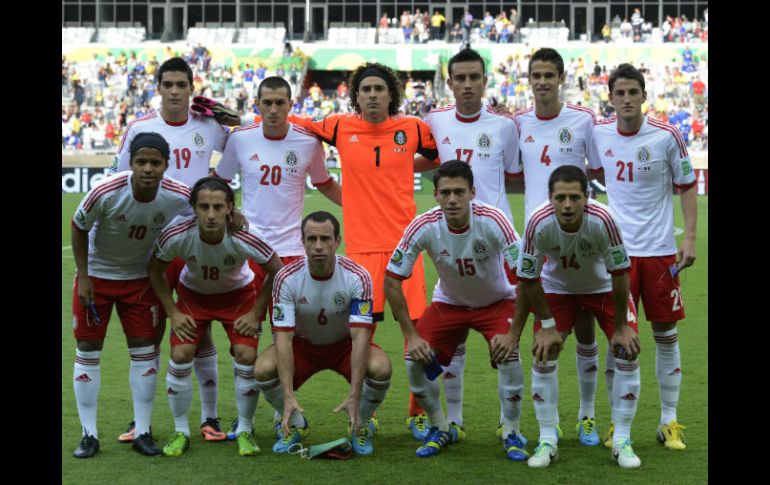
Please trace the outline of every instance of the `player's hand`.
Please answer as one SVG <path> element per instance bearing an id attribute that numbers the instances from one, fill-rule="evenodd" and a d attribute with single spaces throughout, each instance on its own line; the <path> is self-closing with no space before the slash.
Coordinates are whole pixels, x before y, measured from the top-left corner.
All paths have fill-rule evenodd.
<path id="1" fill-rule="evenodd" d="M 491 351 L 491 360 L 498 364 L 503 362 L 519 345 L 519 338 L 515 337 L 509 332 L 502 334 L 497 334 L 493 336 L 490 343 Z"/>
<path id="2" fill-rule="evenodd" d="M 554 326 L 553 328 L 545 329 L 541 328 L 535 335 L 533 343 L 533 354 L 536 361 L 540 362 L 544 362 L 548 360 L 549 352 L 553 346 L 557 352 L 561 351 L 563 344 L 563 340 L 557 329 Z"/>
<path id="3" fill-rule="evenodd" d="M 244 215 L 237 208 L 233 208 L 230 215 L 226 216 L 227 229 L 228 233 L 233 233 L 242 230 L 248 229 L 249 225 L 248 221 Z"/>
<path id="4" fill-rule="evenodd" d="M 629 325 L 624 325 L 615 329 L 611 342 L 617 356 L 623 359 L 630 360 L 635 360 L 640 352 L 640 342 L 637 334 Z"/>
<path id="5" fill-rule="evenodd" d="M 255 312 L 250 312 L 240 316 L 234 322 L 234 329 L 240 334 L 247 337 L 253 337 L 257 335 L 259 324 L 259 320 Z"/>
<path id="6" fill-rule="evenodd" d="M 362 424 L 359 412 L 360 398 L 352 395 L 347 396 L 344 401 L 334 408 L 333 412 L 338 413 L 343 410 L 347 412 L 354 435 L 357 434 Z"/>
<path id="7" fill-rule="evenodd" d="M 414 361 L 418 361 L 424 364 L 429 364 L 432 360 L 430 355 L 431 351 L 431 348 L 427 341 L 426 341 L 418 334 L 416 333 L 407 339 L 407 350 Z"/>
<path id="8" fill-rule="evenodd" d="M 171 328 L 175 335 L 182 341 L 193 341 L 196 337 L 196 323 L 191 316 L 181 312 L 177 312 L 170 316 Z"/>
<path id="9" fill-rule="evenodd" d="M 689 241 L 685 239 L 682 243 L 677 255 L 677 259 L 676 266 L 678 271 L 682 270 L 693 265 L 696 259 L 695 252 L 695 245 L 694 241 Z"/>
<path id="10" fill-rule="evenodd" d="M 304 409 L 300 407 L 295 395 L 292 394 L 291 396 L 284 395 L 284 406 L 282 415 L 281 426 L 282 431 L 286 437 L 290 433 L 289 424 L 290 418 L 294 411 L 300 412 L 300 414 L 304 413 Z"/>
<path id="11" fill-rule="evenodd" d="M 87 275 L 82 277 L 78 274 L 78 297 L 82 306 L 87 309 L 94 300 L 93 291 L 93 286 L 90 279 Z"/>

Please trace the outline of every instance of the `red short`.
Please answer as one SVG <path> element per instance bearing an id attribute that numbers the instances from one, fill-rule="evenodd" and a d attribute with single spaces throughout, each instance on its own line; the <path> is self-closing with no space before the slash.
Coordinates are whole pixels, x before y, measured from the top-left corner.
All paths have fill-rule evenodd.
<path id="1" fill-rule="evenodd" d="M 166 276 L 169 284 L 169 288 L 173 291 L 177 287 L 181 273 L 185 265 L 185 259 L 176 256 L 166 268 Z"/>
<path id="2" fill-rule="evenodd" d="M 385 296 L 384 285 L 387 266 L 392 256 L 392 252 L 372 252 L 368 253 L 359 253 L 347 254 L 347 257 L 367 269 L 372 279 L 373 289 L 373 311 L 376 321 L 382 321 L 384 317 Z M 422 255 L 420 255 L 414 264 L 412 275 L 408 278 L 403 280 L 403 290 L 409 310 L 410 318 L 415 321 L 421 317 L 427 306 L 425 275 Z"/>
<path id="3" fill-rule="evenodd" d="M 629 273 L 631 294 L 637 307 L 641 296 L 647 320 L 651 322 L 662 323 L 673 323 L 684 319 L 685 315 L 680 286 L 679 276 L 672 278 L 669 267 L 676 263 L 676 255 L 669 256 L 645 257 L 631 257 L 631 269 Z"/>
<path id="4" fill-rule="evenodd" d="M 506 333 L 510 330 L 510 321 L 514 313 L 514 300 L 501 300 L 485 307 L 475 309 L 438 302 L 433 302 L 427 309 L 416 325 L 416 329 L 422 338 L 426 340 L 436 352 L 436 357 L 439 363 L 444 366 L 449 365 L 458 345 L 466 341 L 469 329 L 474 329 L 483 334 L 488 343 L 494 335 Z"/>
<path id="5" fill-rule="evenodd" d="M 196 338 L 192 341 L 182 341 L 171 330 L 170 334 L 172 347 L 183 344 L 199 344 L 213 320 L 220 321 L 228 336 L 232 345 L 243 345 L 258 348 L 259 336 L 249 337 L 241 335 L 235 331 L 233 323 L 237 318 L 246 313 L 252 308 L 256 300 L 256 291 L 253 285 L 248 285 L 240 289 L 222 294 L 204 294 L 198 293 L 181 284 L 177 287 L 178 299 L 176 305 L 180 311 L 189 315 L 196 321 Z"/>
<path id="6" fill-rule="evenodd" d="M 94 341 L 104 340 L 114 303 L 126 336 L 151 339 L 156 338 L 159 324 L 166 316 L 163 308 L 149 284 L 149 278 L 143 278 L 131 280 L 108 280 L 91 276 L 95 305 L 101 324 L 96 324 L 96 319 L 90 308 L 84 308 L 78 297 L 78 280 L 75 276 L 72 305 L 74 332 L 75 340 Z"/>
<path id="7" fill-rule="evenodd" d="M 248 262 L 251 269 L 255 273 L 254 281 L 255 287 L 259 293 L 267 276 L 267 274 L 260 265 L 251 259 L 249 259 Z M 259 316 L 260 321 L 264 321 L 268 314 L 271 322 L 272 322 L 272 298 L 270 298 L 267 306 L 265 312 Z M 285 266 L 294 261 L 303 257 L 305 257 L 301 255 L 297 256 L 290 256 L 280 257 L 283 264 Z"/>
<path id="8" fill-rule="evenodd" d="M 613 337 L 615 325 L 614 318 L 615 313 L 612 292 L 605 293 L 581 295 L 545 294 L 549 308 L 556 323 L 557 330 L 562 333 L 571 331 L 581 310 L 590 312 L 595 315 L 600 326 L 609 340 Z M 628 323 L 638 334 L 637 315 L 635 305 L 629 296 L 629 310 Z M 541 328 L 541 321 L 536 319 L 533 331 L 538 332 Z"/>
<path id="9" fill-rule="evenodd" d="M 315 345 L 304 339 L 295 335 L 292 341 L 292 345 L 294 361 L 294 375 L 293 384 L 295 391 L 313 375 L 323 370 L 333 370 L 341 375 L 349 382 L 351 378 L 351 361 L 352 341 L 349 337 L 335 343 L 326 345 Z M 373 347 L 380 348 L 377 344 L 369 343 Z"/>

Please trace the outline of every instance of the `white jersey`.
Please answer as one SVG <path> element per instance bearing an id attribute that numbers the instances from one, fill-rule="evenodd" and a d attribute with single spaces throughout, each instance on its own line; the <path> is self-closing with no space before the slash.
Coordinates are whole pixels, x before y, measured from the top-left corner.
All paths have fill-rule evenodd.
<path id="1" fill-rule="evenodd" d="M 305 254 L 301 236 L 301 225 L 304 203 L 306 174 L 310 174 L 311 182 L 317 186 L 329 183 L 332 179 L 325 165 L 324 151 L 320 141 L 306 129 L 290 122 L 287 135 L 280 139 L 271 139 L 264 135 L 261 122 L 233 130 L 230 135 L 223 155 L 215 171 L 216 175 L 225 179 L 232 179 L 240 170 L 243 183 L 243 212 L 250 224 L 256 226 L 276 250 L 281 257 Z"/>
<path id="2" fill-rule="evenodd" d="M 537 206 L 548 200 L 548 180 L 552 172 L 560 166 L 573 165 L 585 170 L 585 159 L 589 150 L 595 117 L 591 109 L 564 103 L 559 114 L 551 118 L 539 118 L 535 113 L 534 107 L 517 114 L 514 118 L 519 129 L 519 147 L 525 186 L 525 224 Z"/>
<path id="3" fill-rule="evenodd" d="M 275 252 L 259 233 L 253 228 L 230 233 L 226 231 L 222 241 L 216 244 L 207 243 L 200 238 L 197 216 L 189 216 L 176 221 L 162 232 L 156 241 L 154 249 L 154 256 L 163 262 L 171 262 L 176 256 L 185 260 L 185 265 L 180 275 L 180 282 L 186 287 L 201 294 L 223 294 L 243 288 L 253 281 L 254 275 L 247 261 L 251 257 L 257 264 L 265 264 L 270 260 Z"/>
<path id="4" fill-rule="evenodd" d="M 683 138 L 675 126 L 645 116 L 639 132 L 627 134 L 618 131 L 615 118 L 595 125 L 592 145 L 589 155 L 589 168 L 593 170 L 604 170 L 610 208 L 622 230 L 627 249 L 632 256 L 663 256 L 676 254 L 677 248 L 674 233 L 673 187 L 688 188 L 697 182 Z"/>
<path id="5" fill-rule="evenodd" d="M 373 328 L 372 309 L 372 283 L 370 275 L 366 269 L 346 257 L 337 255 L 335 267 L 331 276 L 321 279 L 315 277 L 311 274 L 305 257 L 292 262 L 280 270 L 275 277 L 273 287 L 273 331 L 289 331 L 315 345 L 328 345 L 350 337 L 350 327 Z"/>
<path id="6" fill-rule="evenodd" d="M 164 121 L 157 111 L 149 115 L 135 120 L 129 124 L 122 139 L 113 165 L 110 169 L 111 173 L 130 170 L 130 145 L 137 134 L 147 132 L 155 132 L 161 135 L 167 142 L 170 148 L 169 166 L 166 172 L 168 176 L 183 182 L 191 187 L 200 179 L 209 175 L 209 165 L 213 151 L 223 152 L 227 137 L 227 133 L 224 128 L 212 118 L 189 114 L 186 123 L 172 123 Z"/>
<path id="7" fill-rule="evenodd" d="M 462 160 L 469 164 L 473 172 L 476 200 L 495 206 L 504 212 L 509 219 L 513 220 L 509 202 L 505 190 L 505 176 L 514 176 L 520 174 L 521 170 L 518 160 L 518 131 L 512 117 L 497 114 L 485 102 L 479 115 L 470 119 L 461 117 L 453 105 L 431 111 L 426 119 L 437 145 L 441 163 L 453 160 Z"/>
<path id="8" fill-rule="evenodd" d="M 630 260 L 624 246 L 620 231 L 609 211 L 609 207 L 590 199 L 585 207 L 581 226 L 574 234 L 561 229 L 553 208 L 549 202 L 541 204 L 534 212 L 526 228 L 521 243 L 517 274 L 522 279 L 536 279 L 542 275 L 542 285 L 545 293 L 566 294 L 593 294 L 610 292 L 612 288 L 610 273 L 624 272 L 630 268 Z M 543 268 L 544 256 L 548 261 Z"/>
<path id="9" fill-rule="evenodd" d="M 153 242 L 158 235 L 176 216 L 189 209 L 190 188 L 180 182 L 164 176 L 154 200 L 147 202 L 140 202 L 134 198 L 131 182 L 133 177 L 132 172 L 122 172 L 101 181 L 88 192 L 79 205 L 73 219 L 74 230 L 89 231 L 88 275 L 109 280 L 129 280 L 147 277 L 147 266 Z"/>
<path id="10" fill-rule="evenodd" d="M 518 235 L 509 219 L 498 208 L 471 199 L 471 214 L 469 226 L 463 231 L 458 233 L 449 227 L 440 208 L 436 207 L 415 218 L 407 228 L 387 267 L 387 275 L 399 279 L 405 279 L 411 275 L 413 266 L 420 253 L 425 250 L 433 261 L 439 276 L 433 295 L 432 301 L 473 308 L 481 308 L 504 299 L 515 299 L 515 289 L 508 280 L 504 269 L 503 258 L 513 268 L 518 256 Z"/>

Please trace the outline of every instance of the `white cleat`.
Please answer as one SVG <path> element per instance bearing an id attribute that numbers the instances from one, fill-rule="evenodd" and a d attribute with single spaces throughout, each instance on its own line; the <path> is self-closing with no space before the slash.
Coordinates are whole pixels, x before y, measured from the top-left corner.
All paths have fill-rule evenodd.
<path id="1" fill-rule="evenodd" d="M 622 441 L 617 442 L 613 445 L 612 452 L 613 457 L 621 468 L 632 469 L 639 468 L 641 465 L 641 459 L 635 454 L 631 445 L 632 444 L 630 438 Z"/>
<path id="2" fill-rule="evenodd" d="M 532 455 L 527 462 L 529 467 L 534 468 L 543 468 L 547 467 L 558 458 L 558 450 L 556 446 L 547 441 L 543 441 L 537 446 Z"/>

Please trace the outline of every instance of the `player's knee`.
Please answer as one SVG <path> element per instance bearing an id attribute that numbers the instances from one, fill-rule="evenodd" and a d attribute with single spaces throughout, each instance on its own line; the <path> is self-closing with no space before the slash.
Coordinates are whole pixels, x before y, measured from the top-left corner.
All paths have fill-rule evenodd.
<path id="1" fill-rule="evenodd" d="M 257 355 L 257 349 L 249 346 L 236 345 L 234 349 L 234 357 L 236 362 L 240 365 L 252 365 L 255 363 Z"/>
<path id="2" fill-rule="evenodd" d="M 272 347 L 261 354 L 254 365 L 254 375 L 257 381 L 264 382 L 274 379 L 277 375 L 277 368 L 275 360 L 275 353 L 271 351 Z"/>
<path id="3" fill-rule="evenodd" d="M 390 361 L 385 353 L 381 351 L 377 352 L 373 350 L 370 356 L 369 363 L 367 369 L 367 377 L 377 380 L 385 380 L 390 379 L 392 372 L 392 366 Z"/>
<path id="4" fill-rule="evenodd" d="M 664 332 L 672 330 L 676 328 L 678 322 L 652 322 L 652 330 L 656 332 Z"/>
<path id="5" fill-rule="evenodd" d="M 171 359 L 177 364 L 186 364 L 193 361 L 194 353 L 194 347 L 190 345 L 180 345 L 172 347 L 171 352 Z"/>
<path id="6" fill-rule="evenodd" d="M 126 338 L 127 344 L 129 348 L 143 347 L 152 346 L 156 344 L 153 338 L 139 337 L 135 337 L 127 336 Z"/>
<path id="7" fill-rule="evenodd" d="M 103 347 L 103 340 L 95 341 L 77 340 L 77 349 L 83 352 L 101 351 Z"/>

